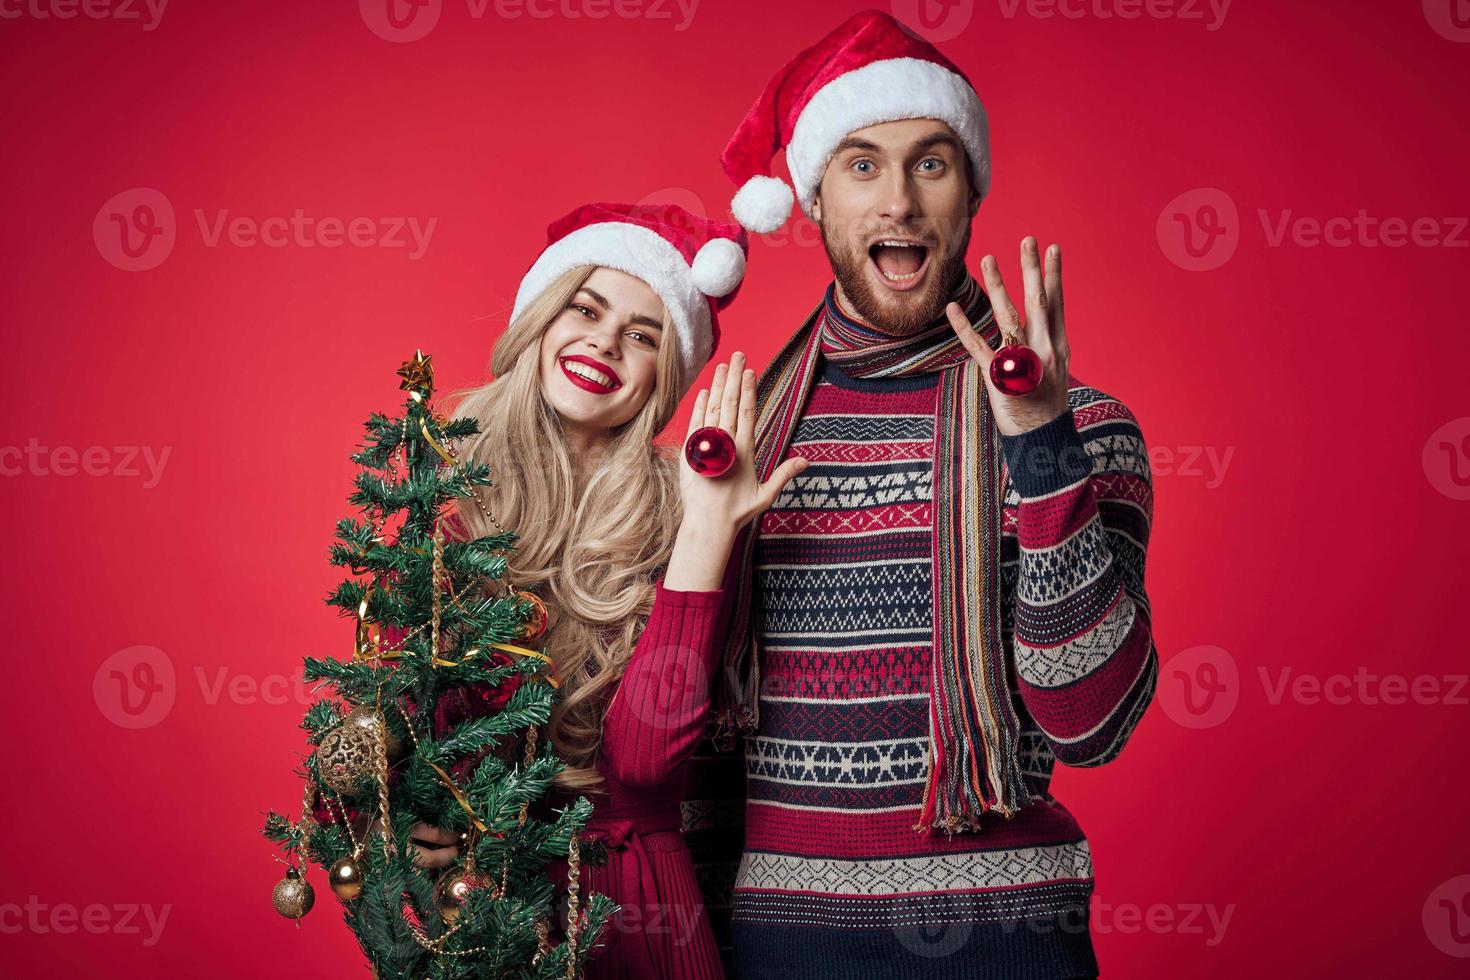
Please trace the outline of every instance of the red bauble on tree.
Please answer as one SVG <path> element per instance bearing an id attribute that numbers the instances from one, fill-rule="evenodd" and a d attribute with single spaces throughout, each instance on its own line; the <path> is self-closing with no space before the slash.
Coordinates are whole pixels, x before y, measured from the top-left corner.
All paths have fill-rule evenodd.
<path id="1" fill-rule="evenodd" d="M 434 736 L 438 739 L 467 721 L 492 715 L 503 709 L 520 685 L 522 675 L 512 674 L 496 684 L 480 682 L 448 688 L 441 693 L 435 705 L 433 726 Z M 505 654 L 491 654 L 490 659 L 498 666 L 512 662 Z"/>

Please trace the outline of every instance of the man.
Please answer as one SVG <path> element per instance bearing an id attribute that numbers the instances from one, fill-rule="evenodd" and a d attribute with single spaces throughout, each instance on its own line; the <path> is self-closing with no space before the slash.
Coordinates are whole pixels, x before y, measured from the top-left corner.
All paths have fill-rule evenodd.
<path id="1" fill-rule="evenodd" d="M 1024 327 L 992 257 L 982 259 L 983 291 L 965 269 L 970 224 L 989 185 L 987 119 L 972 86 L 942 54 L 881 12 L 857 15 L 786 65 L 752 108 L 724 154 L 725 169 L 740 187 L 732 208 L 743 225 L 765 233 L 780 227 L 791 207 L 791 189 L 769 173 L 769 157 L 783 145 L 801 208 L 820 225 L 835 279 L 821 304 L 760 378 L 756 458 L 761 477 L 795 454 L 812 461 L 740 540 L 726 580 L 736 594 L 724 674 L 716 683 L 716 731 L 726 745 L 744 735 L 745 843 L 733 884 L 733 974 L 740 978 L 957 978 L 1053 980 L 1097 975 L 1086 912 L 1093 885 L 1089 844 L 1073 817 L 1048 792 L 1054 762 L 1093 767 L 1116 758 L 1152 697 L 1158 669 L 1143 578 L 1153 501 L 1144 441 L 1124 404 L 1070 376 L 1058 248 L 1021 243 Z M 1030 394 L 1003 394 L 988 371 L 1003 332 L 1036 352 L 1043 376 Z M 719 813 L 707 800 L 686 806 L 686 827 L 697 857 L 715 858 L 702 825 Z M 691 797 L 716 795 L 707 774 L 691 781 Z"/>

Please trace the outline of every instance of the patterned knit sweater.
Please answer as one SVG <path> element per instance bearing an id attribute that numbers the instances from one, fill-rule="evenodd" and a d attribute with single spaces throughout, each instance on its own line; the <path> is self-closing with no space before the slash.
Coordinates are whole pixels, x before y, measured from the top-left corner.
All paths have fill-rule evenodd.
<path id="1" fill-rule="evenodd" d="M 1001 439 L 1007 465 L 1003 535 L 1004 633 L 1021 733 L 1020 758 L 1033 802 L 1012 819 L 988 816 L 980 833 L 915 832 L 924 783 L 931 648 L 931 468 L 938 375 L 866 380 L 848 376 L 825 360 L 788 452 L 812 461 L 760 519 L 755 554 L 754 612 L 761 639 L 760 731 L 745 740 L 745 846 L 733 884 L 734 976 L 741 978 L 978 978 L 982 980 L 1049 980 L 1097 974 L 1086 915 L 1093 884 L 1089 844 L 1073 816 L 1048 791 L 1054 763 L 1095 767 L 1118 755 L 1152 697 L 1158 670 L 1143 579 L 1153 500 L 1145 447 L 1137 422 L 1121 402 L 1072 378 L 1064 415 L 1029 433 Z"/>

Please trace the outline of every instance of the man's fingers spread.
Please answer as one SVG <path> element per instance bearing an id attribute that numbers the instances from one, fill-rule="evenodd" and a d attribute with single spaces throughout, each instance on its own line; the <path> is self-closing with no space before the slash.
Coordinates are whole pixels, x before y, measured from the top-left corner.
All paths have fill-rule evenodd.
<path id="1" fill-rule="evenodd" d="M 945 309 L 946 315 L 952 327 L 962 335 L 972 327 L 962 308 L 957 302 L 950 302 Z"/>
<path id="2" fill-rule="evenodd" d="M 988 345 L 969 321 L 962 307 L 957 303 L 951 302 L 946 307 L 946 314 L 950 323 L 967 351 L 974 357 L 980 358 L 983 363 L 987 363 L 990 352 Z"/>
<path id="3" fill-rule="evenodd" d="M 1048 250 L 1046 281 L 1047 294 L 1050 305 L 1051 320 L 1050 324 L 1052 341 L 1054 349 L 1063 349 L 1066 345 L 1060 248 L 1059 244 L 1053 243 Z"/>
<path id="4" fill-rule="evenodd" d="M 1028 311 L 1033 315 L 1044 314 L 1047 306 L 1047 298 L 1044 286 L 1036 239 L 1028 235 L 1023 241 L 1021 247 L 1021 261 L 1025 299 Z"/>
<path id="5" fill-rule="evenodd" d="M 993 256 L 987 256 L 982 263 L 982 270 L 986 284 L 986 290 L 991 303 L 997 325 L 1007 333 L 1018 333 L 1020 321 L 1019 313 L 1010 300 Z"/>

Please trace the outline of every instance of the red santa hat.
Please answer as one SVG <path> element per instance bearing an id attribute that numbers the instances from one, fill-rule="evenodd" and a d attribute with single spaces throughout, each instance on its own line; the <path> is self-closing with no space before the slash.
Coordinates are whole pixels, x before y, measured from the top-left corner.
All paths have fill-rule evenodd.
<path id="1" fill-rule="evenodd" d="M 578 208 L 548 226 L 548 243 L 523 278 L 516 296 L 512 321 L 560 275 L 577 266 L 588 265 L 614 268 L 643 280 L 661 299 L 673 320 L 682 369 L 682 396 L 719 346 L 718 313 L 734 299 L 745 271 L 748 240 L 743 227 L 710 220 L 672 204 L 646 205 L 591 203 Z"/>
<path id="2" fill-rule="evenodd" d="M 930 117 L 948 123 L 967 150 L 974 186 L 982 197 L 988 192 L 990 177 L 987 118 L 981 101 L 965 75 L 933 46 L 886 13 L 872 10 L 857 14 L 815 44 L 798 54 L 778 72 L 738 127 L 721 158 L 726 173 L 739 188 L 731 204 L 734 215 L 743 226 L 758 233 L 772 232 L 784 225 L 793 204 L 793 190 L 771 173 L 771 158 L 784 146 L 796 199 L 809 217 L 824 172 L 839 143 L 851 132 L 883 122 Z"/>

